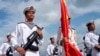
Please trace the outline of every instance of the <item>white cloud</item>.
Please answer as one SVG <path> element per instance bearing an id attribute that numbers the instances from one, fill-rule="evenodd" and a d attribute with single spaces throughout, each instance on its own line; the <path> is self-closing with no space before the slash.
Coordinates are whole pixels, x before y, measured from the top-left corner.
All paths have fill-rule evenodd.
<path id="1" fill-rule="evenodd" d="M 69 4 L 68 4 L 69 13 L 71 15 L 71 17 L 77 17 L 86 14 L 86 13 L 90 13 L 90 12 L 100 12 L 100 8 L 99 5 L 100 5 L 100 3 L 99 3 L 100 1 L 99 0 L 93 0 L 91 1 L 91 0 L 89 0 L 87 1 L 87 0 L 84 0 L 84 2 L 82 2 L 78 0 L 75 0 L 73 3 L 72 1 L 68 1 Z M 80 4 L 80 3 L 82 3 Z M 83 1 L 83 0 L 82 0 Z M 92 2 L 93 1 L 93 2 Z M 76 5 L 77 4 L 77 5 Z"/>

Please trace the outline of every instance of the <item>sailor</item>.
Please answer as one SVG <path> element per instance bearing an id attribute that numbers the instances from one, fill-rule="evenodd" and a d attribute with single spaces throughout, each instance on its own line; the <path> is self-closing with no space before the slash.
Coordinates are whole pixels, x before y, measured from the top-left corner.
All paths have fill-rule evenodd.
<path id="1" fill-rule="evenodd" d="M 86 24 L 88 31 L 85 36 L 85 43 L 89 51 L 87 54 L 87 56 L 100 56 L 100 51 L 98 51 L 100 48 L 99 42 L 98 41 L 100 36 L 98 35 L 100 34 L 95 33 L 95 26 L 94 21 L 92 21 Z"/>
<path id="2" fill-rule="evenodd" d="M 47 48 L 47 52 L 48 56 L 58 56 L 58 49 L 56 45 L 55 44 L 55 38 L 53 37 L 50 38 L 50 43 Z"/>
<path id="3" fill-rule="evenodd" d="M 13 52 L 14 50 L 12 46 L 11 39 L 12 38 L 11 34 L 8 34 L 7 37 L 7 42 L 3 43 L 0 47 L 0 56 L 13 56 Z"/>
<path id="4" fill-rule="evenodd" d="M 13 42 L 15 50 L 17 50 L 21 55 L 28 56 L 40 56 L 39 53 L 39 45 L 43 42 L 43 38 L 42 31 L 41 31 L 39 26 L 38 26 L 33 22 L 35 15 L 36 9 L 32 6 L 25 8 L 23 14 L 24 12 L 25 18 L 25 22 L 18 23 L 16 27 L 16 30 L 13 35 L 15 36 L 15 40 L 16 40 L 14 43 Z M 33 32 L 36 31 L 39 35 L 39 37 L 37 37 L 37 41 L 34 41 L 31 46 L 30 46 L 28 50 L 24 50 L 21 46 L 19 46 L 17 39 L 18 41 L 18 38 L 22 38 L 22 44 L 25 45 L 28 41 L 29 43 L 28 38 L 32 32 Z"/>
<path id="5" fill-rule="evenodd" d="M 61 48 L 62 52 L 62 56 L 65 56 L 64 48 L 63 47 L 63 43 L 67 40 L 64 39 L 62 35 L 62 30 L 61 32 L 62 28 L 60 26 L 57 33 L 57 42 L 58 46 L 62 46 L 62 50 Z M 76 42 L 76 32 L 74 28 L 72 28 L 69 26 L 69 42 L 79 50 L 79 49 Z M 71 18 L 69 16 L 69 23 L 70 25 L 70 22 Z"/>

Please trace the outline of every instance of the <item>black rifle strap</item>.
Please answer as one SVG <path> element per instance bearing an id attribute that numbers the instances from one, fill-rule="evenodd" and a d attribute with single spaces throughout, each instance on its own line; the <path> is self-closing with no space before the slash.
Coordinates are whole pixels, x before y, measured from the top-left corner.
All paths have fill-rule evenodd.
<path id="1" fill-rule="evenodd" d="M 39 35 L 36 39 L 35 37 L 35 43 L 38 44 L 39 44 L 38 37 L 40 37 Z M 35 26 L 38 28 L 36 29 L 41 29 L 39 26 L 35 24 Z"/>
<path id="2" fill-rule="evenodd" d="M 98 42 L 100 45 L 100 33 L 99 36 Z"/>
<path id="3" fill-rule="evenodd" d="M 9 47 L 6 52 L 6 55 L 8 56 L 13 54 L 9 54 L 14 52 L 13 51 L 11 47 Z"/>
<path id="4" fill-rule="evenodd" d="M 37 38 L 36 37 L 34 41 L 38 46 L 39 42 L 38 39 L 39 35 Z M 35 26 L 39 29 L 41 29 L 39 26 L 35 25 L 33 26 Z M 26 39 L 28 40 L 26 41 L 30 41 L 30 37 Z M 34 30 L 30 35 L 33 35 L 34 33 L 33 34 Z"/>

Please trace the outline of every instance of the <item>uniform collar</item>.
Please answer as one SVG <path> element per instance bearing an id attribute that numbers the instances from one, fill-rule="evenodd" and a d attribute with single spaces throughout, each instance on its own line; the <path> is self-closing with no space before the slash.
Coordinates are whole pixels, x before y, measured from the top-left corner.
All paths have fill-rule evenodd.
<path id="1" fill-rule="evenodd" d="M 95 33 L 93 34 L 100 35 L 98 34 L 94 31 L 88 31 L 91 33 Z"/>
<path id="2" fill-rule="evenodd" d="M 94 33 L 94 31 L 90 31 L 88 32 Z"/>
<path id="3" fill-rule="evenodd" d="M 29 24 L 28 22 L 24 22 L 24 24 L 26 24 L 30 29 L 34 29 L 32 28 L 36 25 L 33 23 L 34 24 Z"/>

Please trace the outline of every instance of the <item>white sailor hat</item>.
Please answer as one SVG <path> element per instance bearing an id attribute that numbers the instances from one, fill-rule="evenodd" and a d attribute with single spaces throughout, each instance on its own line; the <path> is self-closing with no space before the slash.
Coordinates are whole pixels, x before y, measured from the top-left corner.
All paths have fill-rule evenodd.
<path id="1" fill-rule="evenodd" d="M 28 7 L 26 7 L 23 12 L 24 14 L 28 14 L 26 13 L 32 11 L 34 14 L 36 11 L 36 9 L 32 6 Z"/>

